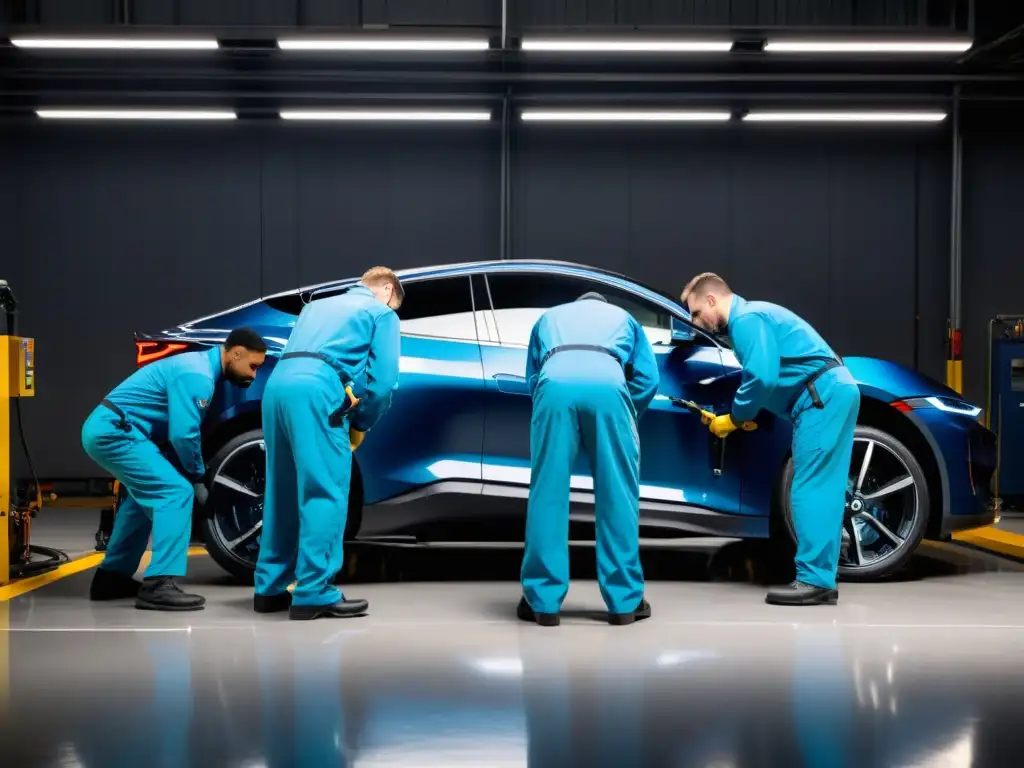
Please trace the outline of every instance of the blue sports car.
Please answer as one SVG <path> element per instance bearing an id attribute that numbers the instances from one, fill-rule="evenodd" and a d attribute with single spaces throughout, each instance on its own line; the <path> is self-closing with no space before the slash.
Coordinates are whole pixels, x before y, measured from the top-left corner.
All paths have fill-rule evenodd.
<path id="1" fill-rule="evenodd" d="M 532 325 L 543 311 L 595 289 L 632 314 L 648 332 L 662 372 L 659 393 L 641 423 L 641 537 L 667 539 L 696 535 L 763 538 L 792 536 L 788 489 L 792 479 L 789 425 L 762 411 L 758 430 L 717 440 L 681 400 L 686 399 L 717 412 L 727 411 L 740 380 L 740 367 L 726 340 L 697 329 L 677 300 L 618 274 L 569 263 L 538 261 L 497 261 L 411 269 L 400 273 L 407 297 L 400 311 L 402 338 L 399 386 L 390 411 L 355 454 L 346 538 L 400 544 L 522 541 L 530 472 L 530 400 L 524 375 L 526 349 Z M 873 358 L 849 357 L 844 360 L 861 387 L 862 403 L 849 479 L 840 573 L 847 580 L 879 578 L 900 569 L 924 537 L 945 538 L 955 531 L 990 524 L 994 518 L 989 486 L 996 464 L 995 438 L 977 421 L 981 410 L 944 385 L 899 365 Z M 232 327 L 251 326 L 270 344 L 270 358 L 249 390 L 220 386 L 203 427 L 212 497 L 200 526 L 211 556 L 236 578 L 251 579 L 260 543 L 265 464 L 260 405 L 264 384 L 304 305 L 349 289 L 357 277 L 271 296 L 158 333 L 136 335 L 138 364 L 222 342 Z M 572 539 L 593 540 L 593 480 L 583 458 L 572 476 Z"/>

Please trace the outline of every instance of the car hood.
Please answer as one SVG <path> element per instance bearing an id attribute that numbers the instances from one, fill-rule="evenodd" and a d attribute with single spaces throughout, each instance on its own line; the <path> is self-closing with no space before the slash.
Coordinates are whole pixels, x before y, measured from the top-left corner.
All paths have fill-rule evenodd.
<path id="1" fill-rule="evenodd" d="M 938 396 L 963 400 L 962 395 L 935 379 L 897 363 L 866 357 L 845 357 L 843 361 L 862 389 L 870 390 L 875 397 L 891 401 L 915 397 Z"/>

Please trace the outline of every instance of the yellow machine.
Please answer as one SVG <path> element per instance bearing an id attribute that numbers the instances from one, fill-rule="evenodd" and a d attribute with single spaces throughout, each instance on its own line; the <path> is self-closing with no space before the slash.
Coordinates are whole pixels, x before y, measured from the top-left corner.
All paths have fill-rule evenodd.
<path id="1" fill-rule="evenodd" d="M 37 503 L 26 507 L 16 507 L 13 499 L 11 469 L 11 415 L 13 399 L 33 397 L 35 393 L 35 360 L 33 339 L 9 335 L 0 335 L 0 518 L 0 586 L 10 581 L 10 563 L 21 559 L 20 549 L 28 547 L 30 517 L 34 506 L 38 505 L 38 489 L 36 489 Z M 15 300 L 6 282 L 0 280 L 0 307 L 7 311 L 7 332 L 12 331 Z"/>

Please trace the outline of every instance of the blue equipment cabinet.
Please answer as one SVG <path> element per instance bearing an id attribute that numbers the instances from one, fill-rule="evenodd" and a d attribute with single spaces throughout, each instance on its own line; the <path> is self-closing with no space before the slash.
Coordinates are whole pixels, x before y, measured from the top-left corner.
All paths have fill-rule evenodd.
<path id="1" fill-rule="evenodd" d="M 997 315 L 990 323 L 990 340 L 989 403 L 986 412 L 986 425 L 997 434 L 999 459 L 997 495 L 1006 501 L 1024 501 L 1024 315 Z"/>

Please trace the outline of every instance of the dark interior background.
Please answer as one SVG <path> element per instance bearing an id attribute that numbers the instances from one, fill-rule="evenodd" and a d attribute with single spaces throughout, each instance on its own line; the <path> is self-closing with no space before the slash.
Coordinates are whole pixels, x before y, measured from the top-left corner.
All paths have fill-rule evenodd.
<path id="1" fill-rule="evenodd" d="M 21 331 L 38 341 L 38 396 L 23 406 L 39 475 L 55 478 L 94 475 L 97 471 L 80 449 L 79 425 L 105 393 L 134 369 L 133 332 L 162 329 L 270 293 L 357 273 L 372 263 L 401 267 L 502 257 L 504 241 L 511 257 L 572 260 L 615 269 L 674 293 L 698 270 L 718 270 L 744 295 L 789 305 L 820 329 L 841 354 L 884 356 L 943 380 L 950 282 L 952 123 L 868 128 L 730 125 L 606 127 L 513 122 L 509 135 L 510 214 L 507 241 L 501 229 L 502 131 L 499 119 L 487 124 L 355 128 L 281 123 L 276 107 L 302 102 L 325 107 L 346 99 L 464 104 L 479 96 L 494 106 L 506 92 L 515 103 L 634 103 L 665 98 L 675 104 L 871 105 L 952 104 L 953 83 L 968 73 L 961 85 L 965 114 L 990 112 L 964 127 L 962 259 L 965 395 L 984 404 L 986 320 L 996 312 L 1024 312 L 1019 248 L 1024 187 L 1024 109 L 1010 122 L 1003 114 L 1024 99 L 1024 35 L 1012 33 L 1024 20 L 1024 4 L 993 0 L 731 0 L 444 0 L 0 0 L 0 37 L 13 30 L 203 30 L 240 46 L 214 56 L 113 58 L 0 53 L 0 277 L 11 280 L 22 302 Z M 874 61 L 781 63 L 768 57 L 665 61 L 521 59 L 512 45 L 481 57 L 403 61 L 275 56 L 259 46 L 279 31 L 357 33 L 382 26 L 428 37 L 444 27 L 511 40 L 552 29 L 614 34 L 721 27 L 752 39 L 768 30 L 814 28 L 912 35 L 970 33 L 976 45 L 965 61 Z M 120 105 L 125 101 L 173 106 L 236 105 L 244 118 L 232 124 L 47 124 L 25 117 L 36 104 Z"/>
<path id="2" fill-rule="evenodd" d="M 268 293 L 353 274 L 376 262 L 399 267 L 500 257 L 499 136 L 496 127 L 360 130 L 236 124 L 193 127 L 37 125 L 9 128 L 2 134 L 6 172 L 0 176 L 6 266 L 22 302 L 21 331 L 38 339 L 39 392 L 24 408 L 31 442 L 48 446 L 37 460 L 39 474 L 72 478 L 95 472 L 77 441 L 81 422 L 102 396 L 133 368 L 132 331 L 165 328 Z M 512 256 L 577 261 L 618 270 L 675 293 L 694 272 L 711 268 L 728 276 L 739 293 L 792 306 L 825 334 L 841 354 L 884 356 L 942 379 L 948 284 L 949 200 L 949 137 L 943 128 L 825 133 L 732 126 L 715 131 L 648 128 L 580 131 L 558 126 L 523 125 L 516 128 L 512 157 Z M 981 140 L 967 154 L 965 262 L 992 264 L 970 273 L 966 298 L 971 348 L 990 311 L 1012 311 L 1015 294 L 999 264 L 1014 241 L 1016 204 L 1004 190 L 1024 176 L 1004 173 L 1008 156 L 1024 171 L 1024 151 Z"/>

